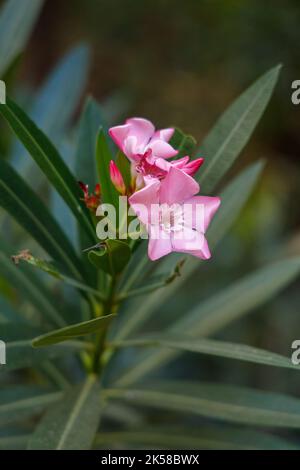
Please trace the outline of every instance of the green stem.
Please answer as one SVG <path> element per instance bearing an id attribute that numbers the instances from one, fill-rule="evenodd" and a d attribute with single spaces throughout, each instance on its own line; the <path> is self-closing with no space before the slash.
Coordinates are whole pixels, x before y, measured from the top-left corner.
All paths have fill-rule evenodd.
<path id="1" fill-rule="evenodd" d="M 106 331 L 98 333 L 96 340 L 95 351 L 93 359 L 93 371 L 96 373 L 100 373 L 102 364 L 101 363 L 101 356 L 103 352 L 104 348 L 104 344 L 106 336 Z M 109 292 L 107 298 L 107 299 L 104 303 L 104 315 L 108 315 L 114 313 L 115 301 L 115 293 L 116 289 L 117 277 L 113 275 L 110 282 Z"/>

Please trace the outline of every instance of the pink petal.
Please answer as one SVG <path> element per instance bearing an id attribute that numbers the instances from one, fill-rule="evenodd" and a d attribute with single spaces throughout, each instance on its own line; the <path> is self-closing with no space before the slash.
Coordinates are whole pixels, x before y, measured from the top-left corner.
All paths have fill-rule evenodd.
<path id="1" fill-rule="evenodd" d="M 154 261 L 172 252 L 173 251 L 170 237 L 164 232 L 158 228 L 151 226 L 149 243 L 148 246 L 148 255 L 151 260 Z"/>
<path id="2" fill-rule="evenodd" d="M 162 140 L 166 142 L 170 142 L 169 141 L 173 135 L 175 130 L 174 128 L 167 128 L 165 129 L 157 130 L 154 134 L 151 140 L 152 142 L 156 140 Z"/>
<path id="3" fill-rule="evenodd" d="M 198 193 L 200 189 L 199 185 L 193 178 L 186 174 L 182 171 L 172 166 L 170 170 L 165 178 L 161 183 L 160 192 L 160 203 L 166 203 L 170 205 L 177 203 L 183 202 Z"/>
<path id="4" fill-rule="evenodd" d="M 130 125 L 128 124 L 124 124 L 126 125 L 123 125 L 112 127 L 108 130 L 110 136 L 118 147 L 123 151 L 124 151 L 124 142 L 128 135 L 130 130 Z"/>
<path id="5" fill-rule="evenodd" d="M 151 208 L 152 204 L 159 204 L 159 194 L 160 182 L 155 179 L 146 186 L 140 190 L 134 193 L 129 199 L 129 203 L 133 210 L 141 221 L 145 224 L 148 224 L 151 214 Z"/>
<path id="6" fill-rule="evenodd" d="M 192 209 L 192 219 L 190 223 L 192 227 L 202 231 L 205 233 L 214 215 L 218 209 L 221 203 L 220 197 L 199 196 L 195 196 L 184 202 L 185 205 L 191 205 Z M 197 213 L 198 215 L 198 221 L 197 218 Z"/>
<path id="7" fill-rule="evenodd" d="M 176 167 L 176 168 L 183 169 L 188 163 L 190 159 L 188 156 L 186 156 L 179 159 L 173 161 L 172 164 L 172 165 Z"/>
<path id="8" fill-rule="evenodd" d="M 129 135 L 125 140 L 124 142 L 123 149 L 124 154 L 132 161 L 138 160 L 139 159 L 138 155 L 137 155 L 140 150 L 140 146 L 138 144 L 137 137 L 133 135 Z"/>
<path id="9" fill-rule="evenodd" d="M 202 249 L 204 242 L 205 238 L 203 234 L 199 232 L 188 227 L 184 227 L 182 230 L 172 233 L 172 246 L 174 251 L 180 252 L 189 253 L 193 254 L 193 252 L 197 252 Z"/>
<path id="10" fill-rule="evenodd" d="M 206 260 L 211 258 L 211 254 L 206 238 L 204 237 L 203 243 L 201 249 L 194 251 L 190 252 L 190 254 L 201 259 Z"/>
<path id="11" fill-rule="evenodd" d="M 149 120 L 142 118 L 134 117 L 136 118 L 130 118 L 126 120 L 126 124 L 130 125 L 130 135 L 134 135 L 137 139 L 137 141 L 138 145 L 142 145 L 146 146 L 153 135 L 155 131 L 155 127 L 154 126 Z"/>
<path id="12" fill-rule="evenodd" d="M 152 150 L 152 153 L 154 157 L 159 158 L 157 157 L 165 158 L 169 158 L 173 157 L 177 155 L 178 151 L 174 149 L 171 145 L 166 142 L 162 140 L 155 140 L 153 141 L 151 140 L 147 147 L 148 148 Z"/>

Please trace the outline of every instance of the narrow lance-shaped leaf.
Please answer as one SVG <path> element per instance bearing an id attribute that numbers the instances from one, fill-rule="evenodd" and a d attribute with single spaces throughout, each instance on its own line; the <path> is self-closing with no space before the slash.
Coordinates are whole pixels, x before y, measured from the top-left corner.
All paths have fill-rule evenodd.
<path id="1" fill-rule="evenodd" d="M 199 182 L 201 186 L 201 191 L 205 194 L 210 194 L 234 162 L 241 151 L 248 141 L 255 127 L 263 113 L 267 105 L 277 81 L 281 66 L 280 65 L 273 68 L 261 77 L 244 92 L 224 113 L 217 122 L 200 147 L 200 156 L 205 157 L 205 163 L 199 173 Z"/>
<path id="2" fill-rule="evenodd" d="M 0 427 L 14 422 L 20 422 L 38 414 L 50 405 L 54 403 L 62 397 L 62 393 L 45 390 L 36 387 L 34 388 L 27 386 L 25 387 L 12 387 L 2 388 L 0 392 Z"/>
<path id="3" fill-rule="evenodd" d="M 235 426 L 212 426 L 202 425 L 196 429 L 190 428 L 188 434 L 186 428 L 159 426 L 151 427 L 147 426 L 137 427 L 136 426 L 128 430 L 104 431 L 98 434 L 95 443 L 95 448 L 105 449 L 110 445 L 121 447 L 126 446 L 140 446 L 143 448 L 190 449 L 241 450 L 294 450 L 299 449 L 299 446 L 276 436 Z"/>
<path id="4" fill-rule="evenodd" d="M 110 314 L 105 316 L 100 317 L 87 321 L 72 325 L 56 330 L 50 332 L 40 336 L 36 338 L 31 342 L 34 347 L 38 347 L 50 345 L 69 340 L 73 338 L 87 335 L 98 332 L 107 328 L 111 322 L 116 316 L 115 314 Z"/>
<path id="5" fill-rule="evenodd" d="M 0 437 L 0 450 L 25 450 L 27 447 L 29 440 L 30 434 L 26 433 L 28 434 L 22 434 L 4 437 Z"/>
<path id="6" fill-rule="evenodd" d="M 80 200 L 81 196 L 80 190 L 76 181 L 73 176 L 53 145 L 46 136 L 20 108 L 11 100 L 7 97 L 7 104 L 0 104 L 0 112 L 10 125 L 29 153 L 70 208 L 77 219 L 82 225 L 90 236 L 93 241 L 95 238 L 94 231 L 87 211 L 83 204 Z"/>
<path id="7" fill-rule="evenodd" d="M 60 262 L 71 272 L 77 277 L 81 277 L 82 265 L 76 255 L 74 249 L 61 229 L 47 208 L 20 176 L 15 171 L 5 160 L 0 159 L 0 205 L 11 214 L 24 229 L 35 238 L 40 245 L 55 259 Z"/>
<path id="8" fill-rule="evenodd" d="M 300 428 L 300 403 L 299 399 L 285 395 L 232 386 L 191 382 L 169 381 L 160 381 L 129 389 L 107 389 L 106 396 L 111 399 L 115 398 L 146 406 L 152 406 L 159 409 L 185 413 L 189 413 L 220 420 L 250 425 L 289 428 Z"/>
<path id="9" fill-rule="evenodd" d="M 29 117 L 38 124 L 42 130 L 55 145 L 61 145 L 62 140 L 74 114 L 80 102 L 81 96 L 86 84 L 89 66 L 89 49 L 83 43 L 69 50 L 56 65 L 36 92 L 31 100 L 28 112 Z M 21 143 L 16 141 L 10 156 L 10 160 L 18 172 L 24 176 L 32 176 L 34 163 L 31 159 L 24 158 L 24 150 Z M 40 186 L 44 181 L 39 172 L 39 178 L 33 178 L 32 183 L 35 188 Z M 73 79 L 76 73 L 76 80 Z"/>
<path id="10" fill-rule="evenodd" d="M 112 159 L 112 155 L 108 146 L 104 132 L 101 127 L 97 136 L 96 157 L 98 176 L 100 183 L 101 189 L 102 203 L 108 203 L 112 204 L 117 208 L 118 206 L 118 193 L 112 183 L 110 177 L 109 164 Z"/>
<path id="11" fill-rule="evenodd" d="M 233 285 L 228 288 L 223 290 L 185 314 L 184 318 L 176 322 L 167 332 L 171 334 L 178 334 L 183 331 L 187 334 L 193 336 L 200 336 L 211 335 L 232 321 L 260 306 L 268 300 L 273 297 L 299 275 L 300 271 L 300 259 L 287 259 L 267 266 L 238 281 Z M 164 349 L 159 351 L 150 351 L 140 358 L 140 362 L 130 367 L 118 380 L 118 384 L 127 385 L 138 380 L 147 373 L 167 363 L 177 357 L 180 352 L 173 350 Z"/>
<path id="12" fill-rule="evenodd" d="M 29 443 L 29 449 L 34 450 L 87 450 L 91 448 L 97 429 L 102 409 L 100 394 L 101 389 L 98 380 L 97 376 L 89 376 L 84 383 L 67 392 L 64 396 L 44 417 L 39 424 Z"/>
<path id="13" fill-rule="evenodd" d="M 292 363 L 290 357 L 287 357 L 261 349 L 242 344 L 202 338 L 195 338 L 190 335 L 178 334 L 169 334 L 159 335 L 151 335 L 145 337 L 129 339 L 110 345 L 120 347 L 135 346 L 139 347 L 158 346 L 172 349 L 182 351 L 198 353 L 210 355 L 261 364 L 271 366 L 289 368 L 296 370 L 300 369 Z"/>
<path id="14" fill-rule="evenodd" d="M 18 291 L 36 307 L 37 311 L 40 315 L 44 315 L 53 324 L 61 327 L 65 325 L 63 315 L 64 309 L 60 306 L 55 306 L 52 295 L 46 288 L 42 281 L 26 266 L 15 266 L 11 260 L 10 255 L 13 251 L 13 248 L 9 248 L 0 238 L 0 273 L 9 281 L 11 285 L 18 289 Z"/>
<path id="15" fill-rule="evenodd" d="M 78 132 L 78 136 L 76 146 L 75 167 L 75 171 L 77 179 L 89 185 L 90 190 L 93 190 L 95 186 L 99 182 L 97 178 L 97 172 L 95 155 L 96 149 L 97 135 L 100 125 L 102 125 L 104 119 L 102 110 L 99 104 L 90 96 L 85 103 L 80 120 Z"/>
<path id="16" fill-rule="evenodd" d="M 45 261 L 41 259 L 34 257 L 31 254 L 28 250 L 24 250 L 17 255 L 11 257 L 17 265 L 21 261 L 27 263 L 45 272 L 51 276 L 59 280 L 64 282 L 69 285 L 76 288 L 84 294 L 86 293 L 91 294 L 95 297 L 99 298 L 102 302 L 105 298 L 102 293 L 86 284 L 75 279 L 68 277 L 64 273 L 60 272 L 56 266 L 50 262 Z"/>

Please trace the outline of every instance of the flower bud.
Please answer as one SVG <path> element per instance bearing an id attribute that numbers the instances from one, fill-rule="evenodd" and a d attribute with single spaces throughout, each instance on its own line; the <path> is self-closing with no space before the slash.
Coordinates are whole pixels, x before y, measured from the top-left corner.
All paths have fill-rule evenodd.
<path id="1" fill-rule="evenodd" d="M 126 193 L 126 187 L 121 173 L 114 161 L 111 160 L 110 163 L 109 167 L 110 175 L 111 180 L 116 189 L 120 194 L 125 195 Z"/>

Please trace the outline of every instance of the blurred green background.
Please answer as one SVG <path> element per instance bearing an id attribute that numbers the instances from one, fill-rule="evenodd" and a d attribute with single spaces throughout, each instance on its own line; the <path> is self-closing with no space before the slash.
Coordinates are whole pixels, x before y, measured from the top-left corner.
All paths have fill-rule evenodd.
<path id="1" fill-rule="evenodd" d="M 300 54 L 298 46 L 300 39 L 300 8 L 298 0 L 289 0 L 278 2 L 251 0 L 184 0 L 112 0 L 108 2 L 99 0 L 47 0 L 22 60 L 18 75 L 30 85 L 39 85 L 60 57 L 79 41 L 86 41 L 92 48 L 92 66 L 86 91 L 101 101 L 117 91 L 121 92 L 130 99 L 129 114 L 145 116 L 161 126 L 175 125 L 191 133 L 200 141 L 224 109 L 257 77 L 277 63 L 283 63 L 281 78 L 264 118 L 246 149 L 243 164 L 254 158 L 266 157 L 269 163 L 265 175 L 265 188 L 276 198 L 276 203 L 286 205 L 284 228 L 297 230 L 299 221 L 298 216 L 299 174 L 298 157 L 300 145 L 299 121 L 300 107 L 291 103 L 291 82 L 300 78 Z"/>
<path id="2" fill-rule="evenodd" d="M 27 48 L 19 64 L 10 71 L 11 80 L 25 83 L 29 89 L 38 87 L 61 57 L 73 46 L 83 41 L 91 46 L 91 69 L 86 90 L 101 102 L 107 98 L 127 101 L 126 115 L 137 115 L 149 118 L 159 127 L 175 125 L 192 134 L 199 143 L 218 117 L 234 99 L 252 82 L 271 67 L 279 63 L 283 64 L 281 78 L 265 114 L 233 172 L 250 162 L 263 157 L 267 160 L 266 170 L 258 188 L 231 233 L 219 247 L 211 263 L 205 264 L 188 292 L 179 292 L 175 302 L 182 315 L 201 283 L 201 296 L 204 297 L 260 264 L 281 255 L 300 253 L 299 200 L 300 107 L 291 103 L 291 85 L 293 80 L 300 79 L 300 8 L 298 0 L 276 2 L 253 0 L 240 1 L 236 0 L 171 0 L 47 0 Z M 291 342 L 300 336 L 298 284 L 295 284 L 265 307 L 240 322 L 236 322 L 221 336 L 275 351 L 289 357 Z M 201 370 L 202 377 L 207 373 L 209 380 L 216 378 L 241 383 L 297 393 L 297 376 L 286 372 L 272 368 L 266 369 L 249 365 L 230 364 L 224 360 L 207 358 L 207 371 Z M 190 355 L 190 368 L 197 377 L 197 357 Z M 171 319 L 173 306 L 169 305 Z M 74 114 L 74 122 L 80 113 Z"/>

